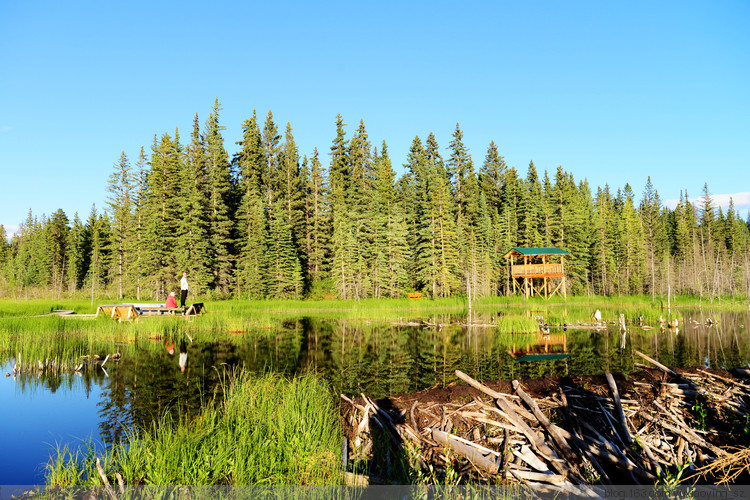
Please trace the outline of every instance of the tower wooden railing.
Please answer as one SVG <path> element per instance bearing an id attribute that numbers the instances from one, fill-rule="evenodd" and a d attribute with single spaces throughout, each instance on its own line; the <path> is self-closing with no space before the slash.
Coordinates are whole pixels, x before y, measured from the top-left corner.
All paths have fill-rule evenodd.
<path id="1" fill-rule="evenodd" d="M 511 266 L 511 273 L 513 277 L 521 277 L 525 276 L 530 277 L 543 277 L 547 276 L 554 277 L 562 277 L 564 274 L 564 268 L 563 264 L 557 263 L 546 263 L 542 264 L 520 264 Z"/>

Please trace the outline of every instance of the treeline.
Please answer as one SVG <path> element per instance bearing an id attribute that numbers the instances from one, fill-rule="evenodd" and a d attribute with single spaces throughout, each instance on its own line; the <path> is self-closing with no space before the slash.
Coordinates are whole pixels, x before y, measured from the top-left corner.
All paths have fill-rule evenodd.
<path id="1" fill-rule="evenodd" d="M 507 294 L 512 288 L 507 264 L 502 257 L 512 246 L 561 247 L 573 255 L 567 262 L 569 293 L 611 295 L 685 293 L 715 297 L 724 294 L 745 294 L 749 285 L 750 221 L 743 221 L 731 203 L 726 213 L 712 204 L 707 185 L 697 207 L 690 202 L 685 191 L 674 210 L 664 206 L 649 178 L 639 201 L 629 185 L 613 193 L 607 185 L 594 190 L 559 167 L 551 179 L 546 171 L 540 176 L 532 162 L 524 175 L 506 164 L 494 142 L 489 145 L 480 167 L 475 167 L 458 124 L 446 149 L 442 152 L 433 134 L 413 139 L 401 177 L 395 173 L 386 144 L 372 146 L 363 121 L 348 138 L 342 117 L 337 116 L 335 138 L 326 152 L 301 156 L 288 123 L 282 135 L 270 111 L 261 125 L 255 113 L 241 125 L 243 134 L 232 157 L 225 147 L 219 115 L 221 108 L 217 100 L 202 128 L 196 115 L 188 143 L 183 143 L 178 132 L 155 137 L 149 154 L 142 149 L 133 163 L 123 151 L 107 182 L 107 205 L 103 211 L 93 208 L 85 221 L 76 214 L 71 221 L 62 210 L 41 219 L 31 213 L 9 244 L 0 225 L 0 284 L 5 291 L 41 291 L 58 295 L 81 293 L 162 300 L 186 270 L 194 294 L 204 297 L 285 298 L 336 296 L 343 298 L 397 297 L 416 289 L 430 296 Z"/>

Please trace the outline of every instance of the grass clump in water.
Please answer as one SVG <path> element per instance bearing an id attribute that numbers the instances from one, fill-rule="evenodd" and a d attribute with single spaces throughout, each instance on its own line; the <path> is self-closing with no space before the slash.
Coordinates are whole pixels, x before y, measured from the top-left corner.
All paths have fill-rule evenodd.
<path id="1" fill-rule="evenodd" d="M 308 375 L 287 379 L 272 375 L 265 375 L 255 378 L 244 371 L 223 378 L 225 393 L 193 420 L 176 422 L 166 415 L 138 437 L 132 433 L 128 442 L 116 445 L 100 458 L 109 479 L 115 485 L 118 471 L 127 485 L 236 485 L 339 484 L 339 455 L 342 436 L 337 417 L 338 413 L 331 395 L 318 377 Z M 96 469 L 96 453 L 74 454 L 64 448 L 47 467 L 46 481 L 49 486 L 61 485 L 72 480 L 87 485 L 102 484 Z"/>

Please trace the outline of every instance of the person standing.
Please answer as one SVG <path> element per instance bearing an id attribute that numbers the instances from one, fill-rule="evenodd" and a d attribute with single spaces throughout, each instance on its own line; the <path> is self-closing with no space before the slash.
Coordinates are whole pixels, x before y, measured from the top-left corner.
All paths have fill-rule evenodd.
<path id="1" fill-rule="evenodd" d="M 183 272 L 181 280 L 181 290 L 180 307 L 184 308 L 186 300 L 188 293 L 189 287 L 187 279 L 187 273 Z"/>

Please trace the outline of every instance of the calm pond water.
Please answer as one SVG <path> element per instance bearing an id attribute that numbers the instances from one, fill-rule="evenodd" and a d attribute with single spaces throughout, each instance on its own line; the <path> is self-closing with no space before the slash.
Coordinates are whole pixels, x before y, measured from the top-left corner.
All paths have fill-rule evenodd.
<path id="1" fill-rule="evenodd" d="M 629 328 L 623 345 L 622 335 L 614 326 L 604 331 L 552 328 L 549 336 L 498 334 L 494 328 L 457 326 L 465 317 L 445 315 L 424 319 L 441 327 L 395 326 L 352 321 L 303 318 L 286 322 L 278 331 L 230 335 L 210 342 L 179 336 L 166 340 L 122 345 L 120 360 L 86 367 L 81 374 L 4 376 L 12 370 L 14 353 L 6 353 L 0 359 L 0 445 L 0 484 L 43 484 L 44 466 L 58 445 L 76 447 L 89 440 L 102 447 L 121 439 L 130 429 L 141 429 L 167 411 L 177 414 L 196 412 L 214 393 L 225 368 L 241 366 L 256 372 L 273 371 L 289 375 L 310 370 L 321 375 L 335 394 L 366 394 L 375 397 L 414 391 L 454 382 L 457 368 L 481 380 L 598 374 L 608 371 L 631 372 L 641 360 L 632 354 L 637 349 L 672 367 L 697 366 L 728 368 L 746 366 L 750 360 L 750 337 L 747 313 L 684 313 L 680 332 Z M 565 359 L 519 362 L 514 357 L 546 351 Z M 707 327 L 708 317 L 719 323 Z"/>

